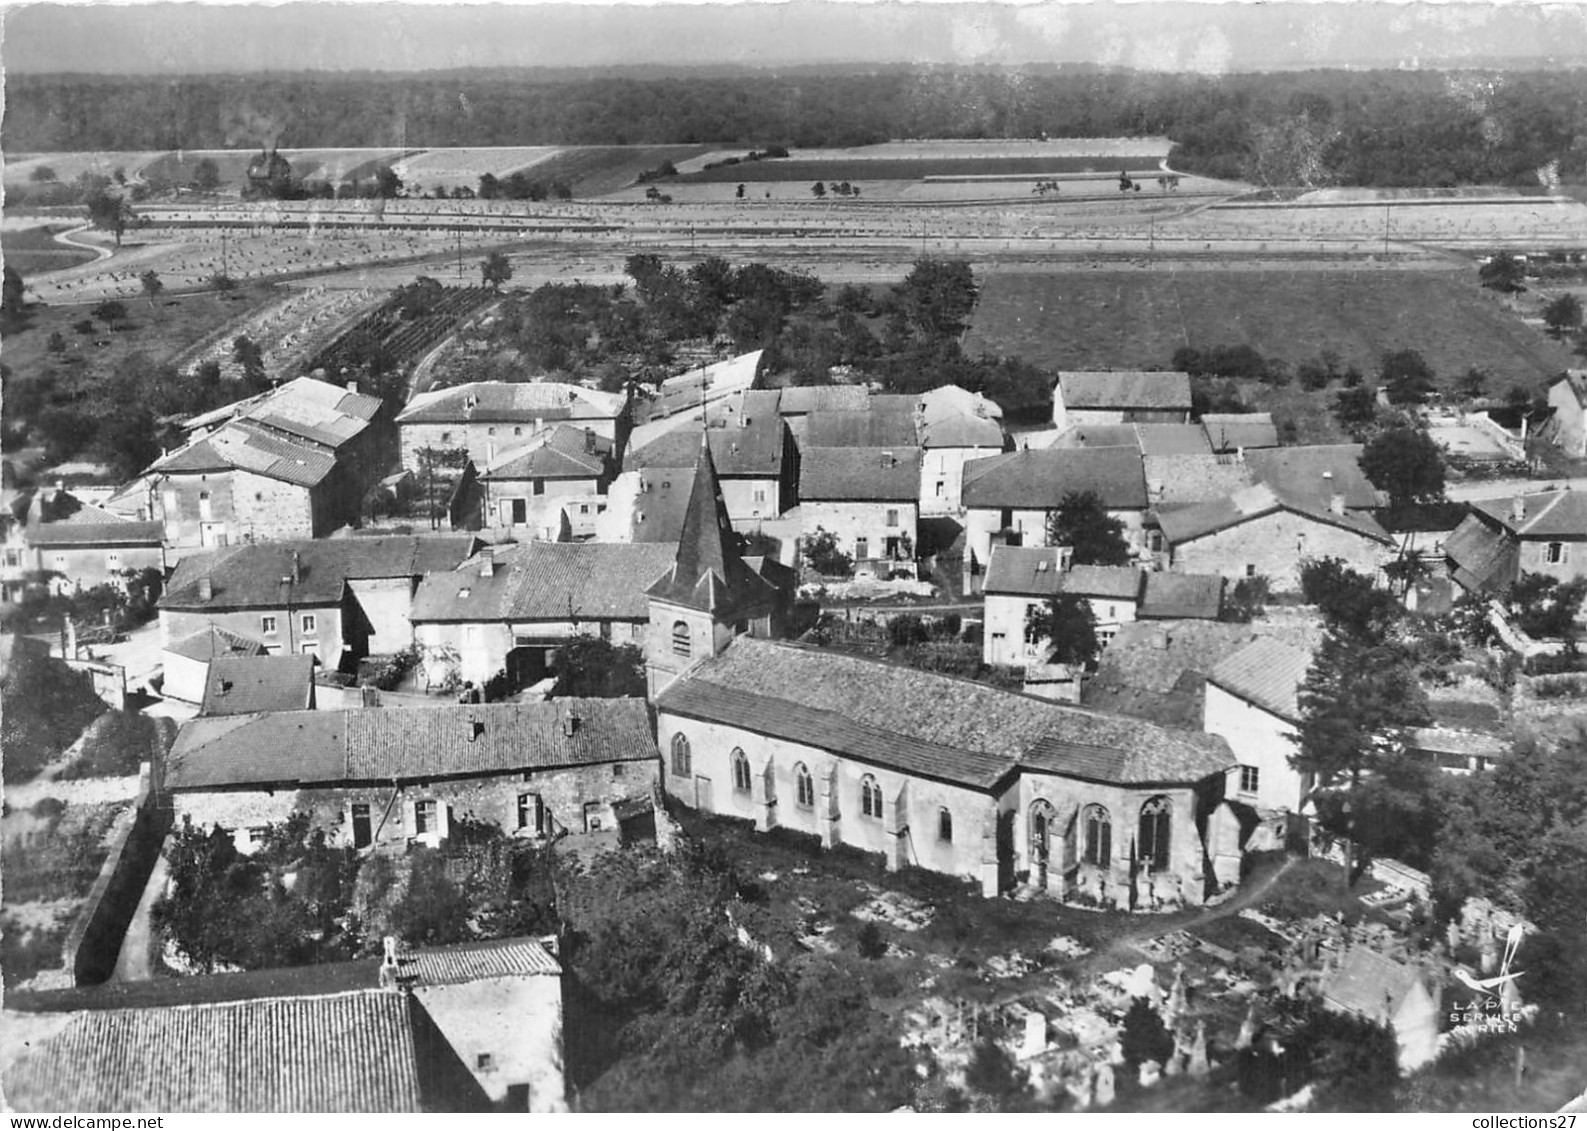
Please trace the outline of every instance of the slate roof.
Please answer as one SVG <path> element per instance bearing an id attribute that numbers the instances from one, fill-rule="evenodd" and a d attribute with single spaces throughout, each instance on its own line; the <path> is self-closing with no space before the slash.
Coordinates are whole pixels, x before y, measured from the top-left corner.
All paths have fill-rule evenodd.
<path id="1" fill-rule="evenodd" d="M 1137 611 L 1137 617 L 1152 619 L 1216 619 L 1221 610 L 1224 579 L 1217 575 L 1197 575 L 1163 571 L 1147 573 L 1143 593 Z"/>
<path id="2" fill-rule="evenodd" d="M 1292 723 L 1299 723 L 1298 691 L 1310 668 L 1312 659 L 1310 652 L 1269 637 L 1260 637 L 1218 663 L 1207 676 L 1209 682 Z"/>
<path id="3" fill-rule="evenodd" d="M 286 654 L 257 656 L 218 656 L 209 663 L 200 715 L 209 716 L 235 715 L 267 711 L 305 710 L 311 706 L 314 659 L 311 655 Z"/>
<path id="4" fill-rule="evenodd" d="M 1256 480 L 1269 486 L 1282 495 L 1326 508 L 1332 495 L 1343 495 L 1347 509 L 1368 509 L 1380 506 L 1383 500 L 1359 465 L 1364 446 L 1358 444 L 1334 444 L 1261 449 L 1246 451 L 1245 460 Z"/>
<path id="5" fill-rule="evenodd" d="M 164 787 L 173 790 L 208 790 L 247 787 L 330 787 L 342 784 L 488 775 L 651 759 L 658 757 L 644 699 L 568 699 L 534 703 L 438 706 L 403 709 L 363 708 L 334 711 L 297 711 L 194 719 L 184 724 L 164 761 Z M 571 737 L 566 731 L 571 716 L 578 720 Z"/>
<path id="6" fill-rule="evenodd" d="M 1363 946 L 1355 946 L 1345 952 L 1336 968 L 1326 971 L 1318 988 L 1325 1005 L 1336 1010 L 1359 1015 L 1380 1023 L 1388 1023 L 1420 981 L 1420 972 L 1414 967 L 1400 964 Z"/>
<path id="7" fill-rule="evenodd" d="M 1471 513 L 1444 542 L 1444 553 L 1452 567 L 1451 573 L 1455 581 L 1468 590 L 1475 592 L 1500 590 L 1511 584 L 1520 576 L 1519 542 L 1477 515 Z"/>
<path id="8" fill-rule="evenodd" d="M 55 1031 L 28 1046 L 2 1073 L 7 1104 L 22 1111 L 150 1112 L 396 1112 L 421 1110 L 423 1099 L 411 997 L 398 993 L 365 992 L 191 1006 L 92 1011 L 67 1016 Z"/>
<path id="9" fill-rule="evenodd" d="M 1394 541 L 1373 518 L 1355 513 L 1334 514 L 1328 507 L 1281 495 L 1264 482 L 1220 499 L 1181 508 L 1159 510 L 1157 522 L 1170 544 L 1179 545 L 1285 510 L 1320 523 L 1334 526 L 1391 546 Z"/>
<path id="10" fill-rule="evenodd" d="M 753 418 L 751 424 L 709 428 L 705 430 L 718 475 L 724 477 L 776 478 L 783 472 L 786 445 L 786 427 L 776 414 L 762 414 Z M 641 449 L 631 450 L 624 456 L 624 470 L 665 469 L 683 469 L 685 478 L 690 477 L 700 453 L 700 433 L 692 429 L 677 429 L 658 438 Z"/>
<path id="11" fill-rule="evenodd" d="M 26 534 L 27 541 L 34 546 L 73 547 L 158 546 L 163 541 L 164 529 L 161 523 L 125 521 L 94 523 L 69 520 L 61 522 L 41 525 L 29 529 Z"/>
<path id="12" fill-rule="evenodd" d="M 675 562 L 676 546 L 665 543 L 559 543 L 532 541 L 505 548 L 487 548 L 454 569 L 432 571 L 422 578 L 413 599 L 410 616 L 412 623 L 443 622 L 462 623 L 545 620 L 648 620 L 647 589 Z M 488 557 L 492 568 L 488 577 L 482 571 Z"/>
<path id="13" fill-rule="evenodd" d="M 1202 426 L 1194 424 L 1134 424 L 1141 453 L 1145 456 L 1196 455 L 1211 453 L 1211 447 Z"/>
<path id="14" fill-rule="evenodd" d="M 1062 572 L 1058 569 L 1059 551 L 1055 548 L 997 546 L 993 549 L 984 584 L 984 593 L 1039 597 L 1050 597 L 1062 592 L 1090 598 L 1136 601 L 1142 587 L 1143 572 L 1132 567 L 1081 565 Z"/>
<path id="15" fill-rule="evenodd" d="M 802 456 L 799 495 L 803 501 L 843 501 L 918 502 L 920 487 L 920 453 L 918 448 L 901 446 L 889 448 L 848 447 L 831 448 L 805 447 Z"/>
<path id="16" fill-rule="evenodd" d="M 1108 510 L 1144 510 L 1148 505 L 1145 481 L 1140 456 L 1134 448 L 1115 447 L 1109 448 L 1026 450 L 966 462 L 964 469 L 963 502 L 967 507 L 1051 510 L 1059 507 L 1066 493 L 1094 491 Z"/>
<path id="17" fill-rule="evenodd" d="M 360 537 L 245 544 L 185 556 L 178 565 L 159 604 L 162 609 L 273 608 L 283 605 L 282 578 L 293 575 L 293 554 L 297 554 L 298 580 L 290 589 L 293 606 L 334 604 L 341 599 L 345 581 L 360 579 L 413 577 L 458 566 L 477 544 L 473 535 L 445 535 Z M 207 602 L 199 598 L 199 580 L 206 575 L 211 579 L 212 597 Z"/>
<path id="18" fill-rule="evenodd" d="M 858 411 L 815 411 L 810 413 L 805 424 L 805 448 L 871 448 L 912 447 L 917 445 L 917 426 L 912 408 L 907 406 L 901 411 L 885 411 L 873 405 Z"/>
<path id="19" fill-rule="evenodd" d="M 1158 506 L 1187 505 L 1220 499 L 1255 483 L 1248 464 L 1229 456 L 1201 454 L 1145 457 L 1143 463 L 1150 495 Z"/>
<path id="20" fill-rule="evenodd" d="M 860 411 L 865 409 L 870 399 L 869 390 L 862 386 L 848 385 L 827 385 L 823 386 L 792 386 L 782 389 L 778 405 L 778 413 L 783 416 L 804 415 L 820 411 Z"/>
<path id="21" fill-rule="evenodd" d="M 633 543 L 667 543 L 675 546 L 681 536 L 695 474 L 692 467 L 648 468 L 637 472 L 638 483 L 634 501 L 630 539 Z"/>
<path id="22" fill-rule="evenodd" d="M 383 406 L 380 398 L 348 391 L 344 387 L 308 377 L 300 377 L 276 388 L 189 419 L 184 426 L 189 430 L 211 427 L 229 421 L 253 420 L 271 429 L 284 432 L 334 449 L 364 430 Z"/>
<path id="23" fill-rule="evenodd" d="M 1165 728 L 901 666 L 797 646 L 739 636 L 722 653 L 701 663 L 660 693 L 657 710 L 724 724 L 825 749 L 863 761 L 989 792 L 1018 766 L 1100 781 L 1142 783 L 1194 782 L 1234 764 L 1227 744 L 1215 736 Z"/>
<path id="24" fill-rule="evenodd" d="M 1174 371 L 1160 372 L 1126 371 L 1080 371 L 1059 373 L 1058 384 L 1065 406 L 1071 409 L 1150 408 L 1190 410 L 1191 405 L 1190 377 L 1187 373 Z"/>
<path id="25" fill-rule="evenodd" d="M 550 381 L 510 382 L 475 382 L 427 392 L 414 397 L 396 418 L 398 424 L 443 423 L 531 423 L 537 421 L 582 420 L 611 420 L 621 416 L 626 403 L 624 395 L 588 389 L 578 385 Z"/>
<path id="26" fill-rule="evenodd" d="M 1217 452 L 1231 452 L 1241 449 L 1260 449 L 1280 446 L 1277 428 L 1270 413 L 1243 413 L 1239 414 L 1204 414 L 1200 420 L 1210 446 Z"/>
<path id="27" fill-rule="evenodd" d="M 1134 622 L 1122 626 L 1100 655 L 1096 674 L 1084 685 L 1083 703 L 1096 708 L 1121 712 L 1166 725 L 1200 728 L 1203 720 L 1202 687 L 1206 675 L 1219 661 L 1243 647 L 1258 635 L 1251 626 L 1199 620 Z"/>
<path id="28" fill-rule="evenodd" d="M 596 433 L 568 425 L 558 425 L 540 432 L 524 444 L 498 454 L 481 475 L 481 479 L 494 482 L 539 479 L 599 479 L 605 475 L 613 447 L 613 441 Z"/>
<path id="29" fill-rule="evenodd" d="M 1053 439 L 1050 448 L 1067 449 L 1109 447 L 1132 447 L 1140 450 L 1140 437 L 1134 424 L 1098 424 L 1087 423 L 1072 425 Z"/>
<path id="30" fill-rule="evenodd" d="M 221 656 L 262 656 L 267 654 L 267 648 L 263 642 L 215 626 L 211 626 L 170 645 L 165 651 L 182 657 L 208 663 Z"/>
<path id="31" fill-rule="evenodd" d="M 1511 517 L 1514 499 L 1500 499 L 1473 501 L 1470 506 L 1523 540 L 1587 540 L 1587 492 L 1563 490 L 1520 496 L 1524 506 L 1524 515 L 1519 522 Z"/>

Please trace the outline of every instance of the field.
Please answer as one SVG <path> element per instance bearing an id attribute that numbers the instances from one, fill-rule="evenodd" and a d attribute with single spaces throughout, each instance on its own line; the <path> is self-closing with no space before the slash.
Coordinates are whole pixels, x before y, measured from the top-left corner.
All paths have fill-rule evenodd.
<path id="1" fill-rule="evenodd" d="M 1441 271 L 1358 272 L 1344 269 L 1239 271 L 1211 268 L 1185 271 L 994 274 L 986 276 L 965 344 L 966 351 L 1013 355 L 1053 369 L 1166 367 L 1178 347 L 1248 344 L 1264 355 L 1299 363 L 1330 349 L 1368 374 L 1375 370 L 1384 351 L 1418 349 L 1441 378 L 1453 379 L 1475 366 L 1493 373 L 1499 387 L 1514 381 L 1536 386 L 1571 364 L 1569 351 L 1505 312 L 1497 298 L 1479 289 L 1473 277 Z"/>
<path id="2" fill-rule="evenodd" d="M 577 200 L 599 197 L 634 184 L 640 173 L 657 167 L 664 161 L 680 162 L 704 152 L 707 146 L 659 145 L 653 146 L 579 147 L 563 151 L 534 165 L 534 179 L 550 182 L 559 181 L 569 184 Z"/>
<path id="3" fill-rule="evenodd" d="M 898 158 L 854 157 L 769 159 L 681 174 L 674 183 L 698 183 L 790 181 L 918 180 L 927 176 L 1024 175 L 1036 176 L 1081 173 L 1111 174 L 1127 168 L 1132 174 L 1154 175 L 1158 164 L 1151 158 L 1134 157 L 1080 156 L 1059 157 L 1043 156 L 996 158 L 992 157 Z"/>
<path id="4" fill-rule="evenodd" d="M 82 152 L 6 155 L 3 176 L 6 185 L 29 183 L 37 167 L 46 166 L 54 172 L 58 181 L 64 183 L 74 181 L 84 173 L 94 173 L 110 178 L 116 168 L 122 168 L 130 177 L 139 168 L 161 156 L 155 152 L 102 152 Z"/>
<path id="5" fill-rule="evenodd" d="M 439 184 L 451 188 L 463 186 L 475 189 L 481 176 L 488 174 L 501 178 L 515 171 L 526 170 L 563 151 L 563 147 L 530 147 L 454 149 L 427 150 L 399 162 L 392 167 L 412 192 L 417 187 L 429 192 Z"/>
<path id="6" fill-rule="evenodd" d="M 0 230 L 0 247 L 6 263 L 26 277 L 43 272 L 59 270 L 92 261 L 97 257 L 90 251 L 61 244 L 54 239 L 54 234 L 67 229 L 67 225 Z"/>

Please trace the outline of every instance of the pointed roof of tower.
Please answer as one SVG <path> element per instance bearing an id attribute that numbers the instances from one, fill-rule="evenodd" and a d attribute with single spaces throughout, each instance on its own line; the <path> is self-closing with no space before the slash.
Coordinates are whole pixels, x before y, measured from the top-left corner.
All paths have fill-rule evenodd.
<path id="1" fill-rule="evenodd" d="M 647 590 L 650 597 L 709 612 L 723 618 L 772 602 L 776 597 L 771 585 L 749 567 L 738 552 L 706 435 L 702 433 L 701 449 L 673 568 Z"/>

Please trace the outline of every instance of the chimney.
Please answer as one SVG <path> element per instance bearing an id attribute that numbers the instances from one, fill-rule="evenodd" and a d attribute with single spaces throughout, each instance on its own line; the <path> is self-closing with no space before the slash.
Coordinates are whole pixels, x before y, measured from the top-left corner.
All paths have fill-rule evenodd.
<path id="1" fill-rule="evenodd" d="M 596 450 L 596 433 L 591 429 L 587 427 L 584 431 L 585 450 L 587 454 L 593 454 Z"/>
<path id="2" fill-rule="evenodd" d="M 399 987 L 399 969 L 397 953 L 397 939 L 389 935 L 383 938 L 383 957 L 379 972 L 379 984 L 382 989 L 396 991 Z"/>
<path id="3" fill-rule="evenodd" d="M 1169 636 L 1167 631 L 1163 629 L 1158 629 L 1153 633 L 1152 640 L 1152 645 L 1155 649 L 1166 650 L 1169 644 Z"/>
<path id="4" fill-rule="evenodd" d="M 571 712 L 563 718 L 563 733 L 565 737 L 572 737 L 577 733 L 580 720 L 578 715 Z"/>
<path id="5" fill-rule="evenodd" d="M 200 577 L 198 581 L 198 595 L 200 600 L 207 602 L 213 599 L 213 593 L 212 580 L 208 575 Z"/>
<path id="6" fill-rule="evenodd" d="M 291 554 L 291 581 L 293 585 L 299 584 L 301 580 L 301 564 L 299 551 L 293 550 Z"/>
<path id="7" fill-rule="evenodd" d="M 476 719 L 469 719 L 467 723 L 467 740 L 471 743 L 484 733 L 485 725 L 483 721 Z"/>
<path id="8" fill-rule="evenodd" d="M 884 469 L 893 467 L 896 462 L 893 451 L 882 451 L 879 465 Z"/>
<path id="9" fill-rule="evenodd" d="M 220 684 L 220 695 L 223 696 L 227 695 L 232 689 L 233 685 L 232 681 L 223 679 Z"/>
<path id="10" fill-rule="evenodd" d="M 493 553 L 488 550 L 482 556 L 480 572 L 480 577 L 492 577 L 494 572 Z"/>
<path id="11" fill-rule="evenodd" d="M 351 380 L 346 383 L 346 392 L 356 394 L 358 391 L 356 380 Z"/>
<path id="12" fill-rule="evenodd" d="M 1513 523 L 1518 524 L 1526 520 L 1526 501 L 1524 496 L 1518 495 L 1513 498 L 1508 519 Z"/>
<path id="13" fill-rule="evenodd" d="M 1330 496 L 1329 503 L 1329 509 L 1332 514 L 1337 515 L 1344 515 L 1345 511 L 1345 498 L 1343 494 L 1338 493 L 1334 493 Z"/>

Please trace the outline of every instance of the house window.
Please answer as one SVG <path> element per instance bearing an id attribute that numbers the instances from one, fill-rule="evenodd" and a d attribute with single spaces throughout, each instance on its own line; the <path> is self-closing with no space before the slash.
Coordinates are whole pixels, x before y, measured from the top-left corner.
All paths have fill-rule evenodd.
<path id="1" fill-rule="evenodd" d="M 937 498 L 945 498 L 945 481 L 938 480 L 935 485 L 935 494 Z"/>
<path id="2" fill-rule="evenodd" d="M 672 771 L 674 776 L 687 779 L 692 774 L 692 761 L 690 745 L 685 735 L 681 733 L 675 735 L 672 741 Z"/>
<path id="3" fill-rule="evenodd" d="M 520 525 L 527 523 L 527 500 L 520 498 L 510 499 L 511 519 L 511 524 Z"/>
<path id="4" fill-rule="evenodd" d="M 1101 805 L 1091 805 L 1086 808 L 1083 821 L 1084 843 L 1083 858 L 1086 863 L 1104 867 L 1109 864 L 1111 857 L 1111 822 L 1109 812 Z"/>
<path id="5" fill-rule="evenodd" d="M 589 515 L 589 504 L 580 504 L 580 515 Z"/>
<path id="6" fill-rule="evenodd" d="M 1245 569 L 1245 574 L 1246 578 L 1255 578 L 1257 573 L 1257 566 L 1253 563 L 1247 563 Z"/>
<path id="7" fill-rule="evenodd" d="M 1545 561 L 1550 564 L 1560 564 L 1568 561 L 1568 551 L 1566 545 L 1560 542 L 1552 542 L 1547 544 L 1545 552 Z"/>
<path id="8" fill-rule="evenodd" d="M 672 628 L 672 650 L 674 654 L 683 657 L 688 657 L 692 655 L 692 643 L 689 625 L 684 621 L 680 620 L 675 622 Z"/>
<path id="9" fill-rule="evenodd" d="M 18 551 L 14 550 L 5 550 L 5 565 L 8 567 L 16 567 L 20 565 L 20 555 Z"/>
<path id="10" fill-rule="evenodd" d="M 899 511 L 896 509 L 887 509 L 886 514 L 886 525 L 890 528 L 896 528 L 899 524 Z"/>
<path id="11" fill-rule="evenodd" d="M 545 480 L 537 479 L 532 481 L 532 494 L 536 496 L 542 496 L 545 492 Z"/>
<path id="12" fill-rule="evenodd" d="M 250 845 L 257 846 L 264 844 L 269 830 L 265 827 L 250 827 L 248 830 L 248 840 Z"/>
<path id="13" fill-rule="evenodd" d="M 814 807 L 814 793 L 813 780 L 805 764 L 800 763 L 795 766 L 796 802 L 800 808 L 810 809 Z"/>
<path id="14" fill-rule="evenodd" d="M 854 556 L 857 561 L 862 561 L 869 558 L 869 553 L 868 538 L 861 537 L 855 539 L 855 549 Z"/>
<path id="15" fill-rule="evenodd" d="M 1239 790 L 1240 794 L 1257 794 L 1259 786 L 1259 767 L 1242 764 L 1239 768 L 1240 772 Z"/>
<path id="16" fill-rule="evenodd" d="M 312 641 L 303 642 L 300 648 L 301 654 L 313 656 L 317 657 L 319 653 L 319 646 L 318 642 Z"/>
<path id="17" fill-rule="evenodd" d="M 518 794 L 517 803 L 517 828 L 521 830 L 531 830 L 537 835 L 544 835 L 544 809 L 540 795 L 533 793 Z"/>
<path id="18" fill-rule="evenodd" d="M 865 775 L 861 780 L 861 809 L 864 816 L 878 819 L 882 817 L 882 793 L 879 785 L 872 775 Z"/>
<path id="19" fill-rule="evenodd" d="M 53 555 L 52 561 L 54 569 L 59 572 L 63 572 L 67 569 L 68 563 L 68 555 L 61 553 Z"/>
<path id="20" fill-rule="evenodd" d="M 522 432 L 521 426 L 515 426 L 513 430 L 513 436 L 521 436 Z"/>
<path id="21" fill-rule="evenodd" d="M 450 442 L 453 434 L 449 431 L 442 431 L 440 437 L 440 442 L 444 444 Z"/>
<path id="22" fill-rule="evenodd" d="M 202 491 L 199 495 L 199 508 L 201 521 L 211 521 L 213 516 L 211 494 L 207 491 Z"/>
<path id="23" fill-rule="evenodd" d="M 479 625 L 471 625 L 464 626 L 464 640 L 465 644 L 472 647 L 478 645 L 479 635 Z"/>
<path id="24" fill-rule="evenodd" d="M 414 824 L 414 835 L 423 835 L 438 832 L 437 811 L 437 802 L 431 799 L 417 801 L 414 806 L 415 819 Z"/>
<path id="25" fill-rule="evenodd" d="M 1169 868 L 1171 806 L 1167 797 L 1159 796 L 1148 800 L 1141 810 L 1138 839 L 1139 859 L 1160 870 Z"/>
<path id="26" fill-rule="evenodd" d="M 306 635 L 317 634 L 317 619 L 315 614 L 303 614 L 301 617 L 301 631 Z"/>
<path id="27" fill-rule="evenodd" d="M 277 620 L 276 616 L 261 616 L 261 630 L 264 635 L 271 636 L 276 635 L 278 631 Z"/>
<path id="28" fill-rule="evenodd" d="M 953 828 L 951 812 L 944 807 L 939 809 L 938 822 L 938 840 L 945 843 L 951 843 L 953 839 Z"/>
<path id="29" fill-rule="evenodd" d="M 493 437 L 496 433 L 496 428 L 493 426 L 489 426 L 487 429 L 487 435 Z"/>
<path id="30" fill-rule="evenodd" d="M 121 558 L 119 552 L 108 552 L 106 560 L 106 567 L 108 572 L 116 572 L 120 570 L 121 566 Z"/>
<path id="31" fill-rule="evenodd" d="M 762 488 L 755 488 L 753 495 L 753 501 L 757 504 L 763 504 L 766 499 L 766 491 Z"/>
<path id="32" fill-rule="evenodd" d="M 747 757 L 742 749 L 736 747 L 731 753 L 731 762 L 733 785 L 736 792 L 749 793 L 751 789 L 751 774 L 750 767 Z"/>
<path id="33" fill-rule="evenodd" d="M 494 1071 L 495 1066 L 492 1053 L 477 1053 L 476 1060 L 476 1070 L 485 1072 Z"/>

